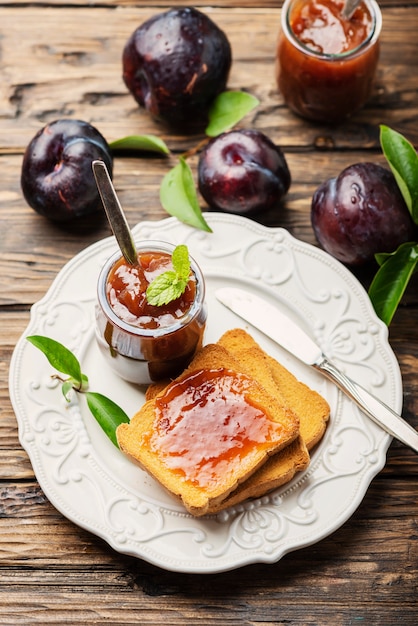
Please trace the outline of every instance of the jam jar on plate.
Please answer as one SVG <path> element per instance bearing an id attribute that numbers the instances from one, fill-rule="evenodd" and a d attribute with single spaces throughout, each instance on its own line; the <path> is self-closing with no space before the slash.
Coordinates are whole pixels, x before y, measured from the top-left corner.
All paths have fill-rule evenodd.
<path id="1" fill-rule="evenodd" d="M 156 306 L 148 303 L 145 293 L 148 286 L 157 275 L 172 269 L 171 256 L 175 246 L 164 242 L 148 241 L 137 244 L 138 263 L 130 266 L 118 251 L 104 265 L 98 278 L 98 303 L 96 309 L 96 336 L 101 352 L 116 373 L 129 382 L 144 385 L 161 380 L 175 377 L 184 370 L 202 344 L 207 316 L 204 277 L 197 263 L 190 257 L 190 276 L 185 290 L 181 296 L 165 305 Z"/>

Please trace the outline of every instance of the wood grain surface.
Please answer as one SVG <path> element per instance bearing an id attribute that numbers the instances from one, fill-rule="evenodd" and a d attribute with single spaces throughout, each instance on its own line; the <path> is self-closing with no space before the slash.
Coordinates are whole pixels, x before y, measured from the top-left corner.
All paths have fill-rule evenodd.
<path id="1" fill-rule="evenodd" d="M 63 117 L 78 118 L 92 123 L 111 141 L 129 134 L 156 134 L 164 139 L 174 154 L 168 158 L 116 155 L 114 182 L 130 223 L 166 217 L 159 201 L 159 182 L 179 154 L 194 146 L 202 137 L 174 135 L 138 108 L 121 79 L 121 53 L 126 39 L 140 22 L 175 3 L 107 0 L 97 3 L 84 0 L 33 2 L 0 0 L 0 565 L 0 624 L 13 626 L 21 624 L 120 625 L 129 624 L 282 625 L 417 625 L 418 531 L 417 455 L 395 441 L 391 444 L 385 469 L 375 478 L 358 510 L 341 529 L 313 546 L 291 553 L 274 565 L 257 564 L 221 574 L 199 575 L 169 573 L 145 562 L 115 553 L 105 542 L 71 523 L 55 510 L 40 489 L 25 451 L 19 445 L 17 423 L 9 398 L 8 371 L 13 348 L 28 324 L 31 305 L 43 296 L 62 267 L 81 250 L 111 233 L 105 220 L 96 217 L 67 227 L 50 223 L 32 211 L 24 201 L 20 188 L 20 173 L 23 151 L 35 132 L 48 122 Z M 383 27 L 380 65 L 372 98 L 359 114 L 338 127 L 310 124 L 289 113 L 275 84 L 274 65 L 281 3 L 274 0 L 219 0 L 211 4 L 182 2 L 205 10 L 227 34 L 234 52 L 229 88 L 244 89 L 258 97 L 261 105 L 240 124 L 262 130 L 284 149 L 293 180 L 284 208 L 264 215 L 259 221 L 270 226 L 283 226 L 301 240 L 316 245 L 310 222 L 310 199 L 318 184 L 353 162 L 371 160 L 384 164 L 379 144 L 379 124 L 386 124 L 403 133 L 418 147 L 418 1 L 382 0 Z M 389 339 L 401 367 L 404 390 L 404 417 L 418 429 L 418 281 L 414 278 L 389 330 Z M 355 272 L 367 288 L 375 267 Z M 189 161 L 195 173 L 197 157 Z"/>

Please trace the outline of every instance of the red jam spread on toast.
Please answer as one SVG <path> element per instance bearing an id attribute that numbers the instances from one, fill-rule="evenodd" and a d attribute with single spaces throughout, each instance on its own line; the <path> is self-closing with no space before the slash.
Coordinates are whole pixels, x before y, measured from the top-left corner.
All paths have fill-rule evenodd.
<path id="1" fill-rule="evenodd" d="M 249 391 L 253 382 L 245 375 L 223 368 L 218 369 L 196 371 L 169 385 L 164 394 L 156 400 L 156 428 L 150 436 L 151 446 L 162 453 L 165 463 L 170 469 L 179 473 L 194 484 L 204 487 L 223 479 L 226 474 L 233 471 L 244 458 L 267 446 L 277 439 L 282 431 L 282 426 L 271 418 L 256 402 L 251 399 Z"/>
<path id="2" fill-rule="evenodd" d="M 155 306 L 149 304 L 146 297 L 146 291 L 149 284 L 159 275 L 168 270 L 172 270 L 171 256 L 165 252 L 138 252 L 138 265 L 129 265 L 123 257 L 116 263 L 109 273 L 107 281 L 107 297 L 114 312 L 123 321 L 137 327 L 149 329 L 164 328 L 173 324 L 187 313 L 194 301 L 196 293 L 196 281 L 193 272 L 182 296 L 165 305 Z"/>

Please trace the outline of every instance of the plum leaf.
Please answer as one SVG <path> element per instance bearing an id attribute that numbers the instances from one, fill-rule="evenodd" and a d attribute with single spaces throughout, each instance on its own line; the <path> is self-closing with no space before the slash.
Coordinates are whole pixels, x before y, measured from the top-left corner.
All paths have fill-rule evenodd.
<path id="1" fill-rule="evenodd" d="M 50 338 L 39 335 L 33 335 L 25 338 L 37 348 L 42 351 L 48 360 L 51 366 L 60 372 L 70 377 L 75 385 L 81 388 L 84 382 L 87 382 L 86 377 L 83 377 L 79 361 L 73 353 L 60 343 Z"/>
<path id="2" fill-rule="evenodd" d="M 404 137 L 399 133 L 382 124 L 380 127 L 380 140 L 382 149 L 413 219 L 413 220 L 418 225 L 418 156 L 412 144 Z"/>
<path id="3" fill-rule="evenodd" d="M 369 288 L 369 296 L 376 312 L 379 317 L 385 324 L 389 326 L 406 289 L 412 274 L 417 271 L 418 257 L 418 243 L 414 242 L 403 243 L 394 253 L 377 254 L 376 259 L 380 266 Z"/>
<path id="4" fill-rule="evenodd" d="M 114 141 L 109 144 L 109 147 L 113 150 L 128 150 L 150 152 L 154 152 L 166 155 L 170 154 L 170 150 L 162 139 L 153 135 L 130 135 Z"/>
<path id="5" fill-rule="evenodd" d="M 209 111 L 209 123 L 204 132 L 210 137 L 214 137 L 231 129 L 236 124 L 246 115 L 259 104 L 259 100 L 254 96 L 248 93 L 240 91 L 224 91 L 214 101 Z"/>
<path id="6" fill-rule="evenodd" d="M 99 393 L 89 391 L 85 393 L 88 406 L 92 414 L 102 429 L 117 448 L 118 444 L 116 436 L 116 428 L 122 423 L 129 423 L 129 418 L 122 408 L 120 407 L 110 399 Z"/>
<path id="7" fill-rule="evenodd" d="M 163 207 L 169 214 L 176 217 L 180 221 L 193 227 L 201 229 L 208 232 L 212 231 L 203 216 L 198 202 L 196 189 L 190 167 L 182 156 L 180 158 L 179 163 L 166 174 L 163 179 L 160 188 L 160 200 Z"/>

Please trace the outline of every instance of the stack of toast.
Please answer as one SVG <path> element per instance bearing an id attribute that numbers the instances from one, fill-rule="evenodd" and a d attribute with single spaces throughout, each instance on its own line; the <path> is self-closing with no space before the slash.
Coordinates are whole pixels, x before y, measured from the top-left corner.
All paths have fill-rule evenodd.
<path id="1" fill-rule="evenodd" d="M 145 403 L 128 424 L 121 424 L 117 430 L 117 439 L 121 450 L 148 472 L 170 492 L 180 498 L 188 512 L 195 516 L 213 514 L 251 498 L 258 498 L 291 480 L 297 472 L 306 469 L 310 461 L 310 452 L 324 434 L 331 409 L 327 401 L 319 394 L 298 380 L 282 365 L 266 353 L 244 329 L 233 329 L 225 333 L 216 344 L 208 344 L 197 353 L 188 368 L 175 380 L 154 384 L 148 388 Z"/>

